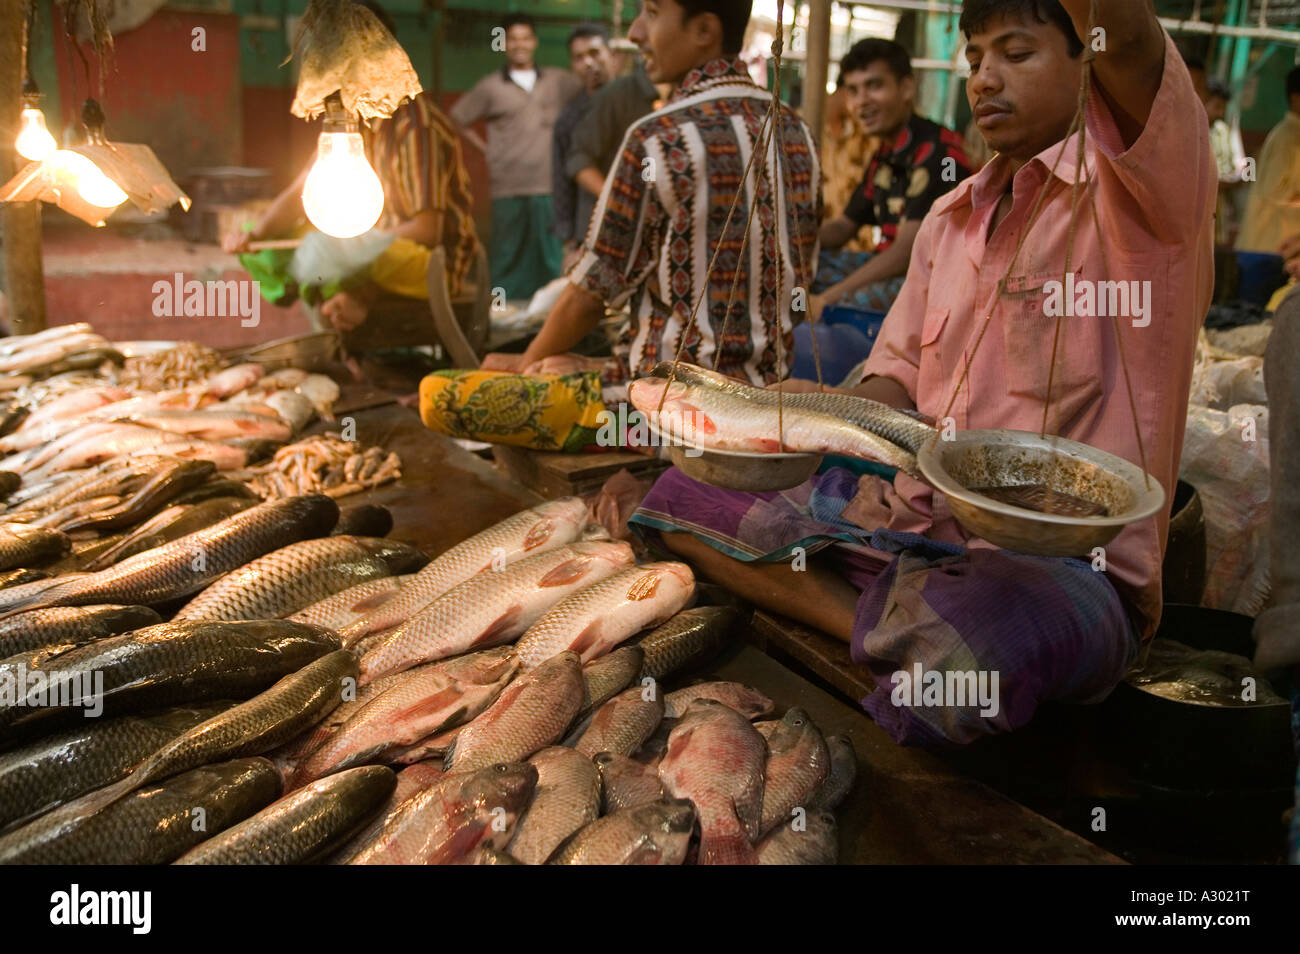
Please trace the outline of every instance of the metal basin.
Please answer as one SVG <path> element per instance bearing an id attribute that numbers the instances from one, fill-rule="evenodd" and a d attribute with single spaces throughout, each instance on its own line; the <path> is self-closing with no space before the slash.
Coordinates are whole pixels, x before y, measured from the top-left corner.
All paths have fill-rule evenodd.
<path id="1" fill-rule="evenodd" d="M 952 440 L 934 439 L 921 448 L 916 458 L 923 477 L 945 496 L 956 519 L 969 532 L 1003 548 L 1029 554 L 1058 557 L 1083 556 L 1113 539 L 1127 525 L 1154 516 L 1165 504 L 1165 492 L 1153 478 L 1147 488 L 1141 468 L 1097 448 L 1063 438 L 1009 430 L 976 430 L 959 432 Z M 1001 487 L 1036 484 L 1106 506 L 1107 516 L 1080 517 L 1041 513 L 1004 503 L 972 491 L 972 487 Z"/>
<path id="2" fill-rule="evenodd" d="M 822 455 L 786 453 L 746 453 L 690 448 L 677 444 L 668 446 L 669 458 L 688 477 L 711 486 L 754 493 L 786 490 L 802 484 L 815 474 L 823 459 Z"/>

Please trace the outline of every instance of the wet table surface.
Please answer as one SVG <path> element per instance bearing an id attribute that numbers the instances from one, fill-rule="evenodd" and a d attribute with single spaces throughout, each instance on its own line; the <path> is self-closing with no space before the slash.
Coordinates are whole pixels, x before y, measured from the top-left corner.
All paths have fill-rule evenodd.
<path id="1" fill-rule="evenodd" d="M 838 811 L 842 863 L 955 864 L 1006 863 L 1047 864 L 1122 863 L 1112 855 L 975 780 L 955 772 L 933 756 L 918 749 L 900 747 L 861 712 L 815 686 L 759 650 L 739 642 L 710 668 L 708 677 L 743 682 L 768 694 L 778 705 L 778 712 L 792 705 L 803 706 L 825 734 L 841 734 L 851 739 L 859 758 L 858 780 L 852 793 Z M 356 438 L 399 453 L 403 476 L 394 483 L 341 499 L 342 507 L 373 503 L 387 507 L 394 516 L 393 538 L 418 546 L 433 556 L 540 499 L 449 439 L 425 429 L 413 409 L 366 400 L 364 409 L 339 412 L 339 421 L 316 429 L 336 430 L 350 417 L 356 422 Z M 348 388 L 339 407 L 348 408 Z"/>

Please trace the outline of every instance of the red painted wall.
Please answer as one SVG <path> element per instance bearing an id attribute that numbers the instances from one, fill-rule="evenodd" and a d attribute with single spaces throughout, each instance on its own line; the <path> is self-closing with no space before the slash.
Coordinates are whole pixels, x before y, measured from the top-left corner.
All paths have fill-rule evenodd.
<path id="1" fill-rule="evenodd" d="M 179 12 L 162 9 L 140 27 L 115 37 L 115 49 L 101 90 L 98 79 L 98 59 L 88 46 L 83 47 L 90 65 L 90 80 L 71 42 L 60 36 L 53 43 L 64 115 L 55 130 L 57 138 L 66 122 L 79 119 L 82 102 L 89 94 L 98 99 L 107 114 L 107 137 L 115 141 L 148 143 L 178 181 L 195 168 L 239 164 L 243 152 L 239 68 L 239 20 L 237 15 Z M 192 51 L 192 30 L 198 26 L 206 31 L 206 51 Z"/>

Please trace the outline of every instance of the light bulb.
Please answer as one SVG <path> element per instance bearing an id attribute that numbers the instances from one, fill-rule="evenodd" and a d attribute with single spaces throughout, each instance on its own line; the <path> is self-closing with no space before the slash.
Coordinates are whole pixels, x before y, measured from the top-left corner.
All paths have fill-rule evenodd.
<path id="1" fill-rule="evenodd" d="M 105 175 L 93 161 L 75 151 L 59 149 L 50 156 L 47 162 L 59 175 L 60 179 L 75 187 L 83 200 L 100 208 L 111 209 L 125 202 L 128 196 L 120 187 Z"/>
<path id="2" fill-rule="evenodd" d="M 311 223 L 322 232 L 335 237 L 346 238 L 362 234 L 373 227 L 382 213 L 384 202 L 383 185 L 365 157 L 361 134 L 357 132 L 340 132 L 326 131 L 319 136 L 317 158 L 305 181 L 302 196 L 304 210 Z"/>
<path id="3" fill-rule="evenodd" d="M 57 143 L 48 130 L 42 111 L 34 106 L 26 106 L 22 109 L 20 131 L 15 141 L 15 147 L 18 153 L 28 160 L 37 161 L 44 159 L 57 149 Z"/>

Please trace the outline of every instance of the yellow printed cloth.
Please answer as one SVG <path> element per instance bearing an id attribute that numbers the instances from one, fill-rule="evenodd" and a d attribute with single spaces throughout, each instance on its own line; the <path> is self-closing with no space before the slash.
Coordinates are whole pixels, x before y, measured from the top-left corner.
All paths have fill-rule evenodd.
<path id="1" fill-rule="evenodd" d="M 605 407 L 601 394 L 599 373 L 589 372 L 561 375 L 532 375 L 476 370 L 450 370 L 436 372 L 424 378 L 420 386 L 420 412 L 425 427 L 452 437 L 542 450 L 576 452 L 595 444 Z"/>

